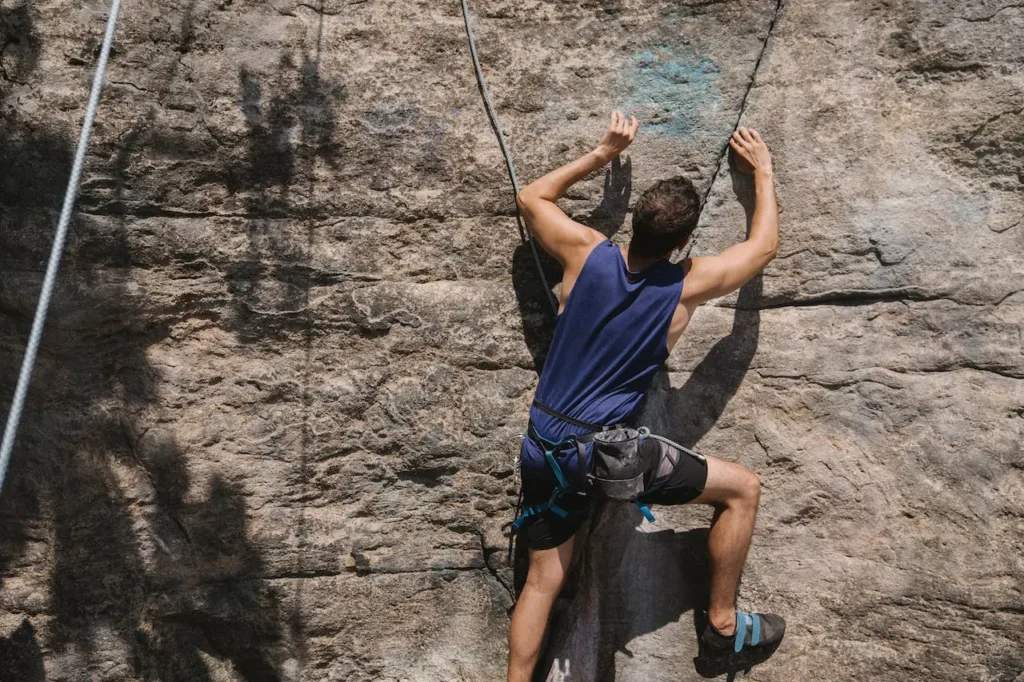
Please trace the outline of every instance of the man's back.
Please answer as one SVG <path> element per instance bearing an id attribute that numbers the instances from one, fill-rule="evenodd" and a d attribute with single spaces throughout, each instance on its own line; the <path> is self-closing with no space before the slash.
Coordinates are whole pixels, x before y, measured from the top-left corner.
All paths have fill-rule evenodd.
<path id="1" fill-rule="evenodd" d="M 605 239 L 592 248 L 557 319 L 555 331 L 536 394 L 538 402 L 579 421 L 607 425 L 623 421 L 636 409 L 657 370 L 667 357 L 669 327 L 679 303 L 683 282 L 683 269 L 662 258 L 639 273 L 630 271 L 618 246 Z M 539 432 L 555 441 L 572 432 L 574 426 L 535 407 L 530 415 Z"/>

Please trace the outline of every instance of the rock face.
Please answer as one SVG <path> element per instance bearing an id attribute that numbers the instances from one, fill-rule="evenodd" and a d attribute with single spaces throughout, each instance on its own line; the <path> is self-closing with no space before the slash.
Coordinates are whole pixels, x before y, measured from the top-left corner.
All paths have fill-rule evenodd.
<path id="1" fill-rule="evenodd" d="M 71 237 L 8 483 L 0 501 L 0 680 L 38 681 L 501 680 L 514 581 L 501 528 L 515 503 L 512 456 L 550 334 L 543 293 L 516 230 L 507 178 L 474 81 L 457 2 L 171 0 L 126 4 Z M 482 59 L 522 177 L 531 178 L 587 149 L 616 105 L 645 122 L 628 162 L 575 188 L 564 205 L 574 216 L 619 239 L 628 238 L 629 200 L 658 178 L 684 173 L 709 192 L 693 252 L 710 253 L 742 237 L 750 188 L 729 170 L 723 143 L 737 121 L 759 128 L 775 152 L 783 222 L 781 254 L 760 279 L 700 312 L 652 389 L 641 419 L 672 438 L 752 467 L 765 484 L 762 509 L 740 603 L 777 610 L 791 621 L 787 641 L 753 676 L 763 680 L 1020 680 L 1024 670 L 1024 85 L 1024 7 L 1006 0 L 554 1 L 479 0 L 473 4 Z M 10 400 L 103 28 L 105 0 L 1 0 L 0 16 L 0 400 Z M 573 582 L 558 606 L 540 677 L 555 680 L 695 679 L 693 618 L 706 593 L 705 512 L 659 508 L 653 525 L 626 507 L 596 512 Z"/>

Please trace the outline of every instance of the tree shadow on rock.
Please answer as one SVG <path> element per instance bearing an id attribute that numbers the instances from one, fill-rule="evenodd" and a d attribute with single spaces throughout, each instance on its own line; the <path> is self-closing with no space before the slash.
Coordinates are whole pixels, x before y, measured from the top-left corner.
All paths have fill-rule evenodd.
<path id="1" fill-rule="evenodd" d="M 273 77 L 274 91 L 265 93 L 264 77 L 244 66 L 239 69 L 240 107 L 247 127 L 245 165 L 228 181 L 231 191 L 246 189 L 247 257 L 232 264 L 227 276 L 235 307 L 229 324 L 243 343 L 253 343 L 266 338 L 280 338 L 291 333 L 308 333 L 310 329 L 309 299 L 311 287 L 327 280 L 311 266 L 315 222 L 310 213 L 314 195 L 314 168 L 318 159 L 337 169 L 336 104 L 347 96 L 343 86 L 320 78 L 319 53 L 313 58 L 304 57 L 301 65 L 296 68 L 290 55 L 283 56 Z M 292 142 L 297 129 L 298 144 Z"/>
<path id="2" fill-rule="evenodd" d="M 50 531 L 49 602 L 43 611 L 51 617 L 45 649 L 53 656 L 72 653 L 86 670 L 110 660 L 111 634 L 133 655 L 123 665 L 131 676 L 160 667 L 158 679 L 206 681 L 207 666 L 199 652 L 207 650 L 238 670 L 259 670 L 244 679 L 273 680 L 274 653 L 281 638 L 277 596 L 262 579 L 263 563 L 259 549 L 247 538 L 246 491 L 216 475 L 204 486 L 193 480 L 187 460 L 173 438 L 159 405 L 159 375 L 146 358 L 146 349 L 168 337 L 175 313 L 149 309 L 143 297 L 126 291 L 127 281 L 114 281 L 71 259 L 73 266 L 65 269 L 37 366 L 0 512 L 9 523 L 32 530 L 39 521 L 20 518 L 34 507 L 44 511 Z M 0 358 L 4 378 L 15 376 L 29 324 L 26 304 L 0 296 L 6 350 Z M 5 570 L 23 576 L 39 569 L 18 559 L 19 548 L 3 545 Z M 36 286 L 39 274 L 19 277 L 20 289 Z M 214 635 L 206 636 L 203 616 L 217 623 Z M 188 624 L 174 617 L 182 612 L 190 616 Z M 181 634 L 190 628 L 198 634 L 190 639 Z"/>
<path id="3" fill-rule="evenodd" d="M 19 679 L 32 680 L 41 663 L 40 648 L 51 658 L 72 657 L 85 677 L 95 676 L 113 660 L 127 678 L 204 681 L 224 676 L 211 671 L 210 659 L 251 682 L 279 679 L 279 661 L 293 656 L 282 636 L 280 606 L 283 595 L 268 581 L 261 549 L 247 535 L 246 489 L 219 474 L 198 482 L 167 424 L 173 418 L 161 408 L 161 371 L 150 363 L 147 349 L 168 339 L 176 323 L 197 315 L 217 318 L 217 310 L 199 310 L 188 295 L 158 306 L 135 286 L 125 215 L 79 217 L 71 236 L 0 507 L 4 536 L 24 539 L 0 544 L 0 574 L 27 577 L 50 561 L 43 642 L 33 648 L 35 616 L 0 642 L 0 659 L 7 663 L 6 646 L 28 654 Z M 0 168 L 0 278 L 0 409 L 6 411 L 24 350 L 55 215 L 69 169 L 72 149 L 63 135 L 14 118 L 6 115 L 0 138 L 4 161 Z M 122 157 L 118 177 L 126 175 L 127 156 Z"/>
<path id="4" fill-rule="evenodd" d="M 16 106 L 0 106 L 0 270 L 0 411 L 6 416 L 19 368 L 20 358 L 31 322 L 31 312 L 26 308 L 6 304 L 20 295 L 9 288 L 12 281 L 1 277 L 4 272 L 12 272 L 33 255 L 44 252 L 48 245 L 42 231 L 38 235 L 4 208 L 15 206 L 56 208 L 60 206 L 62 189 L 71 165 L 72 154 L 71 143 L 65 134 L 38 129 L 34 122 L 22 120 Z M 42 546 L 49 533 L 49 525 L 37 489 L 52 479 L 55 471 L 12 457 L 5 483 L 5 493 L 0 499 L 0 587 L 4 585 L 5 576 L 35 569 L 33 556 L 24 556 L 31 546 Z M 24 85 L 36 69 L 42 44 L 35 30 L 30 1 L 0 8 L 0 105 L 5 102 L 10 85 Z M 28 632 L 35 636 L 31 623 L 26 621 L 16 632 L 21 639 Z M 5 239 L 5 234 L 12 234 L 17 230 L 22 232 L 18 239 Z"/>
<path id="5" fill-rule="evenodd" d="M 77 204 L 80 208 L 119 216 L 120 230 L 126 230 L 131 212 L 160 212 L 162 206 L 153 206 L 146 200 L 133 200 L 132 193 L 133 170 L 152 176 L 145 154 L 155 152 L 164 157 L 173 156 L 186 159 L 207 158 L 212 152 L 208 144 L 197 145 L 195 136 L 161 128 L 157 125 L 158 117 L 165 107 L 167 100 L 175 94 L 183 59 L 191 50 L 195 39 L 194 14 L 198 0 L 190 0 L 182 10 L 176 37 L 168 37 L 163 51 L 168 63 L 160 68 L 154 64 L 150 72 L 157 72 L 160 88 L 155 98 L 147 100 L 146 113 L 137 118 L 130 128 L 115 140 L 107 155 L 112 159 L 111 178 L 97 177 L 100 186 L 110 183 L 112 190 L 109 196 L 92 192 L 87 182 L 83 188 Z M 103 151 L 94 148 L 91 152 L 94 156 L 103 155 Z M 137 157 L 141 162 L 134 170 L 132 166 Z"/>
<path id="6" fill-rule="evenodd" d="M 183 567 L 173 555 L 157 563 L 160 599 L 150 611 L 151 625 L 137 634 L 141 645 L 136 655 L 147 677 L 164 680 L 213 680 L 199 652 L 228 663 L 246 682 L 275 682 L 281 678 L 272 652 L 287 647 L 281 625 L 280 593 L 269 583 L 258 578 L 264 568 L 260 553 L 247 537 L 244 492 L 218 475 L 210 482 L 207 499 L 193 503 L 184 503 L 182 511 L 182 530 L 187 529 L 189 565 Z"/>
<path id="7" fill-rule="evenodd" d="M 21 205 L 59 207 L 63 191 L 52 191 L 66 182 L 72 159 L 71 144 L 63 134 L 46 132 L 31 124 L 18 120 L 18 106 L 0 106 L 0 206 Z M 24 86 L 37 67 L 42 44 L 35 30 L 30 3 L 24 2 L 13 6 L 0 6 L 0 104 L 4 104 L 11 85 Z"/>
<path id="8" fill-rule="evenodd" d="M 187 460 L 164 421 L 158 395 L 159 377 L 144 355 L 147 348 L 167 337 L 172 320 L 149 322 L 142 308 L 131 305 L 132 297 L 106 286 L 91 296 L 82 288 L 69 295 L 89 312 L 50 331 L 48 362 L 37 367 L 38 386 L 52 383 L 55 373 L 75 378 L 75 388 L 48 401 L 37 400 L 26 416 L 26 426 L 59 473 L 52 488 L 41 491 L 55 515 L 51 591 L 56 638 L 48 647 L 60 651 L 70 646 L 98 665 L 110 655 L 94 637 L 101 632 L 115 633 L 132 654 L 134 674 L 154 673 L 157 680 L 210 680 L 201 651 L 225 661 L 250 680 L 277 679 L 273 654 L 281 639 L 278 597 L 260 577 L 264 570 L 260 551 L 247 537 L 246 491 L 217 474 L 204 484 L 194 480 Z M 26 450 L 23 443 L 22 460 L 35 459 Z M 74 280 L 81 273 L 69 272 L 65 278 Z"/>
<path id="9" fill-rule="evenodd" d="M 9 6 L 0 6 L 0 89 L 0 97 L 6 90 L 2 83 L 25 84 L 27 77 L 36 69 L 40 55 L 41 43 L 35 30 L 31 12 L 31 0 L 25 0 L 20 4 Z"/>
<path id="10" fill-rule="evenodd" d="M 26 618 L 21 623 L 9 636 L 0 637 L 0 660 L 3 664 L 0 668 L 0 682 L 46 682 L 42 651 L 37 640 L 36 632 L 30 621 Z"/>

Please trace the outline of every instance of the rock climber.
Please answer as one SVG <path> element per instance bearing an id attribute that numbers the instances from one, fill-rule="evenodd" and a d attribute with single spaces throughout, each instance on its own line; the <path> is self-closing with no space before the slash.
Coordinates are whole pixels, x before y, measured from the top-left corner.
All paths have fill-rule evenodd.
<path id="1" fill-rule="evenodd" d="M 591 505 L 587 497 L 558 484 L 544 447 L 573 435 L 580 437 L 622 423 L 636 411 L 651 380 L 701 304 L 735 291 L 760 272 L 776 256 L 779 228 L 771 155 L 757 130 L 739 127 L 728 140 L 739 170 L 753 176 L 756 200 L 747 239 L 713 256 L 687 258 L 674 265 L 668 258 L 687 243 L 700 215 L 700 197 L 691 181 L 680 176 L 655 182 L 634 204 L 631 240 L 627 246 L 616 246 L 602 234 L 569 218 L 556 203 L 573 184 L 608 164 L 632 143 L 640 125 L 616 110 L 602 139 L 592 151 L 536 180 L 518 192 L 517 203 L 537 242 L 564 267 L 560 304 L 554 334 L 531 408 L 529 434 L 520 450 L 524 508 L 533 510 L 521 523 L 519 539 L 528 545 L 529 571 L 510 624 L 508 681 L 527 682 L 536 666 L 552 606 L 564 584 L 573 553 L 575 535 L 585 521 Z M 642 442 L 649 467 L 643 479 L 645 502 L 661 504 L 707 504 L 715 509 L 709 532 L 710 590 L 705 626 L 698 637 L 699 659 L 709 665 L 759 662 L 781 642 L 786 624 L 779 615 L 736 611 L 737 587 L 750 545 L 760 498 L 760 478 L 738 463 L 686 453 L 657 439 Z M 557 452 L 560 469 L 571 472 L 579 453 Z"/>

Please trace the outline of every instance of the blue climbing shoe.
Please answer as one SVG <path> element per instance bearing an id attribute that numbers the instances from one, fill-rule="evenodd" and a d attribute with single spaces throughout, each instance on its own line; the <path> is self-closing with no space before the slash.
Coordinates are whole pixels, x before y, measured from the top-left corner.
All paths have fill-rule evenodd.
<path id="1" fill-rule="evenodd" d="M 774 614 L 737 611 L 736 629 L 735 634 L 723 635 L 712 625 L 705 613 L 698 643 L 698 656 L 694 661 L 696 672 L 707 678 L 747 670 L 753 666 L 763 662 L 773 654 L 781 642 L 785 633 L 786 624 L 783 618 Z"/>

